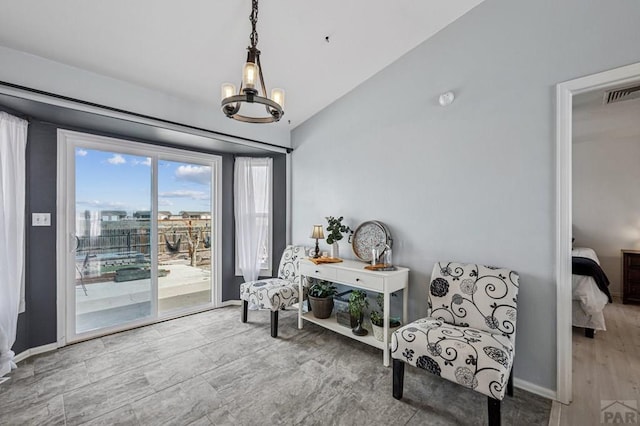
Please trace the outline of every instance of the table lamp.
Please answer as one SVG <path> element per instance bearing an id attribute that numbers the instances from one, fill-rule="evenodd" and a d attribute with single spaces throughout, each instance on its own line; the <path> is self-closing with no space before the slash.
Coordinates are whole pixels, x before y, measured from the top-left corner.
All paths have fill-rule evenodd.
<path id="1" fill-rule="evenodd" d="M 312 233 L 311 238 L 314 238 L 316 241 L 314 258 L 318 258 L 320 257 L 318 240 L 320 239 L 324 239 L 323 229 L 322 225 L 315 225 L 314 224 Z"/>

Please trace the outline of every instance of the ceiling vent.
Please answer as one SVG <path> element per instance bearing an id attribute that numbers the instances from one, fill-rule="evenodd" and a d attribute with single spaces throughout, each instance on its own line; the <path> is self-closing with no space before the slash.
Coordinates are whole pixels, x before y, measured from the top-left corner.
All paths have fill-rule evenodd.
<path id="1" fill-rule="evenodd" d="M 603 104 L 609 104 L 622 101 L 640 98 L 640 85 L 636 85 L 636 86 L 613 90 L 604 92 Z"/>

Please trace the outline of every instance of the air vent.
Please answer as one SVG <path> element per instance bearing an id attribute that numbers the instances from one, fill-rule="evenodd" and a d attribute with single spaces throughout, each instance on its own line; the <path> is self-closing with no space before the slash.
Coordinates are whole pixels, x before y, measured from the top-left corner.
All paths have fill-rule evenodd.
<path id="1" fill-rule="evenodd" d="M 630 87 L 608 91 L 607 90 L 604 94 L 603 104 L 609 104 L 622 101 L 640 98 L 640 85 Z"/>

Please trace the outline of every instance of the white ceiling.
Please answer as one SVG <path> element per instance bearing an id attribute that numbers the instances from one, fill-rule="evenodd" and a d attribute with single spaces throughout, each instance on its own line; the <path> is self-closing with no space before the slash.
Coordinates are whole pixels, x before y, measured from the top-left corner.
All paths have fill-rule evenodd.
<path id="1" fill-rule="evenodd" d="M 575 96 L 573 102 L 573 129 L 572 140 L 574 144 L 588 142 L 601 142 L 614 143 L 618 141 L 636 140 L 640 144 L 640 99 L 631 99 L 608 104 L 603 103 L 605 89 L 583 93 Z"/>
<path id="2" fill-rule="evenodd" d="M 193 0 L 180 2 L 173 0 L 119 0 L 99 1 L 77 0 L 0 0 L 0 45 L 15 49 L 157 90 L 219 107 L 221 82 L 238 83 L 249 43 L 251 2 L 247 0 Z M 260 4 L 258 24 L 259 47 L 267 88 L 281 87 L 286 89 L 285 120 L 276 125 L 295 127 L 467 12 L 483 0 L 396 0 L 330 0 L 316 1 L 284 0 L 263 0 Z"/>

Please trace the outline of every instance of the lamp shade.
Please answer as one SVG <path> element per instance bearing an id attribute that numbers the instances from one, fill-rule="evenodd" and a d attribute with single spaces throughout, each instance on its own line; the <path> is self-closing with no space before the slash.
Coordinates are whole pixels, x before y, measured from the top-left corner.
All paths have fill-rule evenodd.
<path id="1" fill-rule="evenodd" d="M 311 238 L 318 239 L 324 239 L 324 237 L 322 225 L 314 225 L 312 233 Z"/>

